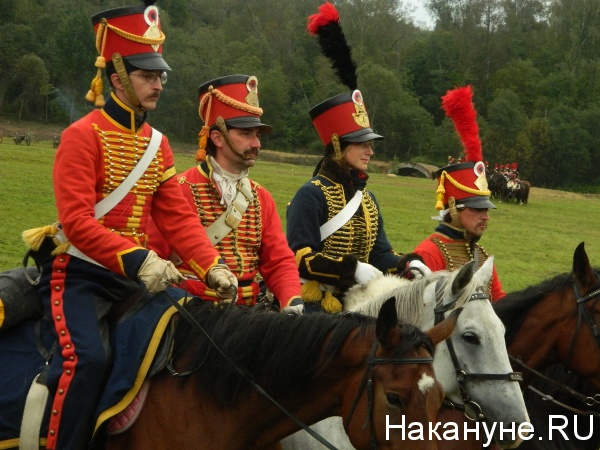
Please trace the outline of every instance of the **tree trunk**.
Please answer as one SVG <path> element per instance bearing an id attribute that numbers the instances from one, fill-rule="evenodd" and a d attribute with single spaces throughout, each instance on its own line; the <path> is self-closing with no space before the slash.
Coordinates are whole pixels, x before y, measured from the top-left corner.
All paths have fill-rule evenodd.
<path id="1" fill-rule="evenodd" d="M 18 117 L 18 123 L 20 123 L 21 122 L 22 112 L 24 105 L 25 101 L 24 100 L 24 95 L 21 95 L 21 100 Z"/>

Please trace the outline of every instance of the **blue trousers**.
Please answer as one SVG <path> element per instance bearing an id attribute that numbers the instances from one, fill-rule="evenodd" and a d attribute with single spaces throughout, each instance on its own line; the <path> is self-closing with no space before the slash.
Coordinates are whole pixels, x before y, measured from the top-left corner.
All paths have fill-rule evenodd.
<path id="1" fill-rule="evenodd" d="M 57 339 L 59 344 L 50 362 L 48 385 L 53 400 L 48 407 L 49 419 L 47 448 L 58 450 L 78 450 L 86 448 L 93 432 L 94 412 L 111 366 L 108 316 L 113 304 L 127 300 L 142 288 L 137 282 L 117 275 L 104 268 L 69 255 L 60 255 L 44 263 L 39 291 L 42 296 L 45 312 L 52 318 Z"/>

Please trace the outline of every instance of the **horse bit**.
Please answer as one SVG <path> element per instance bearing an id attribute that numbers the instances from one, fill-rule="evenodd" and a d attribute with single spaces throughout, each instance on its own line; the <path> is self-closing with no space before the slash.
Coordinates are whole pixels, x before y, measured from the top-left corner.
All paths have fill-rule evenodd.
<path id="1" fill-rule="evenodd" d="M 575 330 L 564 365 L 568 366 L 573 356 L 577 339 L 581 326 L 583 318 L 588 326 L 593 338 L 600 349 L 600 330 L 585 305 L 588 301 L 600 296 L 600 288 L 594 290 L 582 297 L 577 283 L 573 283 L 573 289 L 575 296 L 578 316 Z M 573 397 L 589 407 L 600 404 L 600 394 L 596 394 L 592 396 L 585 396 L 572 388 L 556 381 L 548 377 L 542 373 L 526 365 L 519 359 L 509 355 L 512 360 L 549 384 Z M 550 395 L 542 392 L 532 386 L 527 386 L 530 390 L 541 396 L 543 400 L 551 401 L 556 404 L 568 410 L 577 414 L 592 415 L 596 417 L 600 417 L 600 413 L 593 411 L 587 411 L 572 407 L 555 399 Z"/>
<path id="2" fill-rule="evenodd" d="M 452 409 L 462 411 L 469 420 L 476 421 L 481 421 L 485 420 L 485 416 L 481 407 L 478 403 L 472 400 L 467 392 L 466 385 L 466 381 L 484 381 L 488 380 L 497 381 L 510 381 L 519 382 L 523 380 L 522 372 L 512 372 L 499 374 L 489 373 L 468 373 L 461 368 L 451 337 L 445 340 L 456 372 L 456 376 L 459 386 L 459 391 L 464 404 L 457 404 L 445 398 L 443 404 Z M 466 303 L 476 300 L 490 301 L 490 295 L 484 292 L 475 292 L 459 306 L 456 299 L 443 306 L 441 296 L 436 285 L 436 307 L 434 311 L 435 315 L 435 325 L 443 320 L 445 313 L 454 309 L 460 312 Z"/>

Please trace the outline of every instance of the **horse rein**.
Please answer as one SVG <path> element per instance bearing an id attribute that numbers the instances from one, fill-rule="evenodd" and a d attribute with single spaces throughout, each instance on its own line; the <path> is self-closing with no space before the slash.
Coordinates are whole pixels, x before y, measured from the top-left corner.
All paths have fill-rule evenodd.
<path id="1" fill-rule="evenodd" d="M 188 311 L 176 300 L 164 290 L 163 293 L 183 317 L 195 328 L 202 333 L 222 356 L 231 364 L 233 368 L 261 394 L 296 423 L 298 425 L 327 448 L 331 450 L 338 450 L 338 449 L 304 423 L 273 398 L 245 372 L 234 363 L 221 349 L 212 339 L 209 335 Z M 188 376 L 200 368 L 198 366 L 196 369 L 180 373 L 176 372 L 172 366 L 171 361 L 168 362 L 167 368 L 172 376 Z M 227 307 L 229 308 L 233 301 Z"/>
<path id="2" fill-rule="evenodd" d="M 361 382 L 352 403 L 349 414 L 345 421 L 345 427 L 349 426 L 352 417 L 362 393 L 366 387 L 367 397 L 367 412 L 365 422 L 361 430 L 366 430 L 367 423 L 370 423 L 370 445 L 373 450 L 377 450 L 377 445 L 373 412 L 374 401 L 373 394 L 373 389 L 374 385 L 372 375 L 373 370 L 376 365 L 385 364 L 430 364 L 434 361 L 432 357 L 407 358 L 376 358 L 375 354 L 378 347 L 378 341 L 374 340 L 367 362 L 367 366 Z"/>
<path id="3" fill-rule="evenodd" d="M 499 374 L 489 373 L 468 373 L 461 368 L 451 337 L 449 337 L 446 342 L 456 373 L 456 378 L 459 385 L 459 390 L 463 403 L 457 404 L 448 399 L 444 399 L 443 404 L 452 409 L 462 411 L 466 418 L 473 421 L 481 421 L 485 420 L 485 416 L 481 407 L 478 403 L 472 400 L 467 392 L 466 385 L 466 381 L 510 381 L 519 382 L 523 380 L 522 373 L 518 372 L 512 372 Z M 443 320 L 446 312 L 454 310 L 462 311 L 463 305 L 471 301 L 478 300 L 490 301 L 490 296 L 484 292 L 476 292 L 462 302 L 460 308 L 456 309 L 458 300 L 455 300 L 445 305 L 441 305 L 441 298 L 437 297 L 437 306 L 434 311 L 435 315 L 435 325 Z M 470 416 L 469 407 L 473 412 Z"/>
<path id="4" fill-rule="evenodd" d="M 564 384 L 557 382 L 551 378 L 536 370 L 522 362 L 519 358 L 509 355 L 509 358 L 514 362 L 544 381 L 556 388 L 566 393 L 590 407 L 600 403 L 600 393 L 593 396 L 586 396 Z M 541 391 L 530 385 L 527 388 L 541 397 L 543 400 L 552 402 L 568 410 L 577 414 L 587 415 L 591 415 L 596 417 L 600 417 L 600 412 L 579 409 L 570 406 L 557 400 L 552 396 Z"/>
<path id="5" fill-rule="evenodd" d="M 372 418 L 374 398 L 373 397 L 373 390 L 372 371 L 375 365 L 384 364 L 429 364 L 433 362 L 433 357 L 423 358 L 377 358 L 374 356 L 379 344 L 375 338 L 369 357 L 367 359 L 367 365 L 364 375 L 353 402 L 347 421 L 349 423 L 362 393 L 366 385 L 367 389 L 368 407 L 367 418 L 363 427 L 363 431 L 366 427 L 366 422 L 371 421 L 371 433 L 370 442 L 373 450 L 377 450 L 377 445 L 375 433 L 374 422 Z M 165 291 L 163 293 L 184 318 L 195 328 L 202 333 L 222 356 L 260 393 L 264 396 L 298 425 L 327 448 L 331 450 L 339 450 L 311 428 L 304 423 L 273 398 L 247 374 L 234 363 L 220 348 L 189 312 L 176 300 Z M 176 372 L 170 360 L 166 367 L 172 376 L 188 376 L 200 368 L 180 373 Z"/>
<path id="6" fill-rule="evenodd" d="M 586 302 L 600 296 L 600 288 L 590 292 L 584 296 L 581 295 L 578 285 L 574 282 L 573 289 L 576 300 L 577 312 L 578 314 L 576 328 L 569 349 L 566 361 L 563 365 L 568 366 L 574 354 L 575 346 L 582 322 L 582 318 L 586 322 L 595 341 L 600 349 L 600 331 L 589 311 L 585 306 Z M 548 377 L 542 373 L 526 365 L 518 358 L 509 355 L 510 359 L 539 378 L 561 391 L 566 393 L 582 403 L 589 407 L 600 404 L 600 393 L 593 396 L 586 396 L 571 388 Z M 600 413 L 593 411 L 575 408 L 561 402 L 529 385 L 528 389 L 537 394 L 544 400 L 552 402 L 574 413 L 586 415 L 592 415 L 596 417 L 600 417 Z"/>

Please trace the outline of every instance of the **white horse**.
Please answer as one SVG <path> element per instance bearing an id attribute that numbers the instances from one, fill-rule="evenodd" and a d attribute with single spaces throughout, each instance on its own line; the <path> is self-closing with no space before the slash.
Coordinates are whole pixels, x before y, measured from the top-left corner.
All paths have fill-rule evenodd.
<path id="1" fill-rule="evenodd" d="M 492 277 L 493 257 L 489 257 L 479 270 L 474 273 L 475 261 L 471 262 L 454 272 L 443 271 L 435 272 L 414 281 L 392 276 L 384 276 L 375 279 L 363 286 L 358 285 L 351 288 L 344 297 L 344 309 L 376 316 L 382 304 L 391 297 L 395 297 L 399 318 L 418 324 L 423 331 L 431 328 L 437 321 L 462 307 L 454 332 L 450 339 L 457 363 L 453 362 L 450 348 L 445 341 L 437 345 L 434 357 L 435 375 L 444 387 L 447 402 L 464 411 L 472 419 L 486 422 L 488 431 L 495 425 L 494 439 L 504 448 L 516 448 L 522 441 L 516 432 L 514 437 L 508 433 L 498 434 L 501 423 L 505 430 L 529 421 L 517 374 L 512 373 L 504 338 L 504 326 L 493 310 L 487 294 Z M 310 427 L 340 450 L 353 449 L 345 433 L 340 417 L 332 417 Z M 315 449 L 316 441 L 306 431 L 302 430 L 281 441 L 283 450 Z M 479 437 L 485 440 L 485 430 L 480 426 Z M 477 425 L 471 422 L 468 429 L 472 429 Z M 461 427 L 459 440 L 465 433 Z"/>

